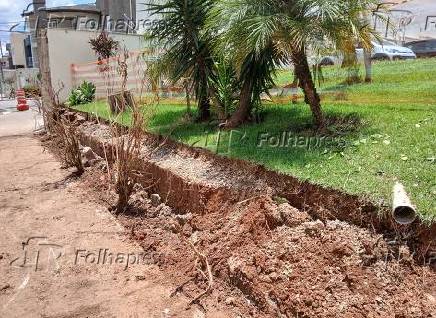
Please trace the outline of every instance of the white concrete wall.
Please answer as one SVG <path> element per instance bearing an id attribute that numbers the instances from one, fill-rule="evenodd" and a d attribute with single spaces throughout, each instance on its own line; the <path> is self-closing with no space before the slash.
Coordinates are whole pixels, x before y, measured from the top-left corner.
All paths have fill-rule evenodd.
<path id="1" fill-rule="evenodd" d="M 376 30 L 384 37 L 386 34 L 386 28 L 388 25 L 388 31 L 387 38 L 395 41 L 399 44 L 404 41 L 407 42 L 413 40 L 436 38 L 436 0 L 410 0 L 406 2 L 402 1 L 396 1 L 400 4 L 389 8 L 395 10 L 385 15 L 386 20 L 389 17 L 389 25 L 385 19 L 385 21 L 379 19 L 377 23 Z M 385 0 L 385 2 L 392 2 L 392 0 Z M 429 17 L 428 24 L 426 27 L 427 18 Z M 397 10 L 407 10 L 408 12 Z"/>
<path id="2" fill-rule="evenodd" d="M 10 90 L 10 88 L 19 89 L 23 88 L 29 85 L 38 85 L 38 80 L 37 78 L 39 73 L 39 69 L 35 68 L 21 68 L 15 70 L 7 69 L 3 70 L 4 77 L 5 81 L 6 90 Z"/>
<path id="3" fill-rule="evenodd" d="M 153 23 L 156 23 L 156 20 L 159 18 L 155 16 L 151 16 L 149 12 L 147 10 L 149 7 L 148 3 L 151 1 L 144 1 L 140 0 L 136 2 L 137 28 L 137 33 L 140 34 L 145 34 L 143 33 L 147 30 L 146 29 L 150 28 Z M 159 1 L 154 0 L 153 3 L 155 3 L 159 2 Z M 160 1 L 161 3 L 164 1 Z"/>
<path id="4" fill-rule="evenodd" d="M 10 35 L 11 51 L 13 64 L 16 65 L 26 66 L 26 61 L 25 52 L 24 41 L 27 35 L 23 33 L 13 32 Z"/>
<path id="5" fill-rule="evenodd" d="M 96 61 L 96 57 L 89 44 L 89 40 L 98 36 L 99 32 L 70 30 L 62 29 L 48 29 L 47 33 L 49 48 L 49 55 L 52 84 L 56 92 L 63 84 L 64 87 L 59 94 L 60 101 L 63 102 L 67 99 L 72 89 L 71 64 L 81 64 Z M 138 35 L 116 34 L 109 35 L 115 40 L 119 42 L 120 48 L 125 48 L 130 51 L 136 51 L 142 49 L 144 45 L 142 37 Z"/>

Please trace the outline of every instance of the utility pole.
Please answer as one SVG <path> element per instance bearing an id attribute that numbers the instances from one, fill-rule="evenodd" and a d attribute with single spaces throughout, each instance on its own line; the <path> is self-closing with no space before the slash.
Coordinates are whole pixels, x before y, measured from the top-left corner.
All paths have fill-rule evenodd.
<path id="1" fill-rule="evenodd" d="M 37 42 L 37 50 L 39 63 L 39 68 L 41 76 L 41 86 L 42 100 L 45 107 L 50 108 L 55 107 L 56 99 L 51 80 L 50 61 L 48 45 L 47 30 L 47 18 L 45 12 L 37 10 L 41 7 L 45 5 L 45 0 L 33 0 L 33 5 L 37 20 L 34 29 Z"/>
<path id="2" fill-rule="evenodd" d="M 0 77 L 1 75 L 0 82 L 0 99 L 3 99 L 4 95 L 4 80 L 3 63 L 3 52 L 2 43 L 0 39 L 0 56 L 1 54 L 0 61 Z"/>
<path id="3" fill-rule="evenodd" d="M 48 42 L 47 33 L 47 29 L 43 28 L 37 28 L 36 32 L 37 40 L 38 53 L 40 74 L 41 74 L 41 90 L 43 102 L 48 107 L 53 107 L 55 104 L 55 96 L 52 85 L 50 68 L 49 57 Z"/>

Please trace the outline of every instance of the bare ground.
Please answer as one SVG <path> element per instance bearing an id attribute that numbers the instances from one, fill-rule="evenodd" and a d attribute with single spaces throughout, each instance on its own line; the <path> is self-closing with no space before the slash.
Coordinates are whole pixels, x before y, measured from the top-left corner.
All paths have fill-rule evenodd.
<path id="1" fill-rule="evenodd" d="M 129 239 L 129 234 L 108 211 L 107 207 L 89 201 L 83 190 L 82 181 L 72 178 L 69 171 L 61 170 L 58 162 L 50 153 L 44 152 L 38 140 L 31 137 L 0 137 L 0 317 L 204 317 L 202 311 L 196 306 L 186 310 L 189 299 L 183 295 L 169 296 L 176 287 L 167 275 L 149 262 L 131 265 L 125 271 L 126 261 L 111 265 L 108 260 L 99 264 L 90 257 L 86 260 L 82 257 L 76 262 L 77 250 L 85 250 L 97 254 L 100 249 L 106 249 L 115 254 L 119 253 L 140 255 L 144 251 L 137 243 Z M 210 311 L 213 316 L 224 317 L 232 315 L 218 309 Z M 39 250 L 38 269 L 35 259 Z M 24 250 L 28 252 L 24 265 Z"/>

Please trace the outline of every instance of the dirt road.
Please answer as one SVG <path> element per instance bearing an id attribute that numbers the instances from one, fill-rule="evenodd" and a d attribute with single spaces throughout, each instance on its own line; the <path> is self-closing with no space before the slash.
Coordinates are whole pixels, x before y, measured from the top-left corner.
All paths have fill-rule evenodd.
<path id="1" fill-rule="evenodd" d="M 80 187 L 80 182 L 69 178 L 71 172 L 60 169 L 60 165 L 51 154 L 45 152 L 37 140 L 31 136 L 28 125 L 27 130 L 15 131 L 11 129 L 0 138 L 0 317 L 204 317 L 197 307 L 186 311 L 188 300 L 181 296 L 170 298 L 170 293 L 175 289 L 162 271 L 144 261 L 141 248 L 129 239 L 124 230 L 104 207 L 88 202 Z M 216 318 L 227 314 L 213 313 Z"/>

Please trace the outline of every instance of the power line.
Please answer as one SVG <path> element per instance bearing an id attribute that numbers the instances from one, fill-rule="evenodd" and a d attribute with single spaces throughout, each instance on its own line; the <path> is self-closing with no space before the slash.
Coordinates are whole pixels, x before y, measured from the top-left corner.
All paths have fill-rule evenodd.
<path id="1" fill-rule="evenodd" d="M 24 31 L 17 31 L 19 30 L 15 31 L 5 30 L 0 30 L 0 32 L 11 33 L 30 33 L 23 30 Z"/>

